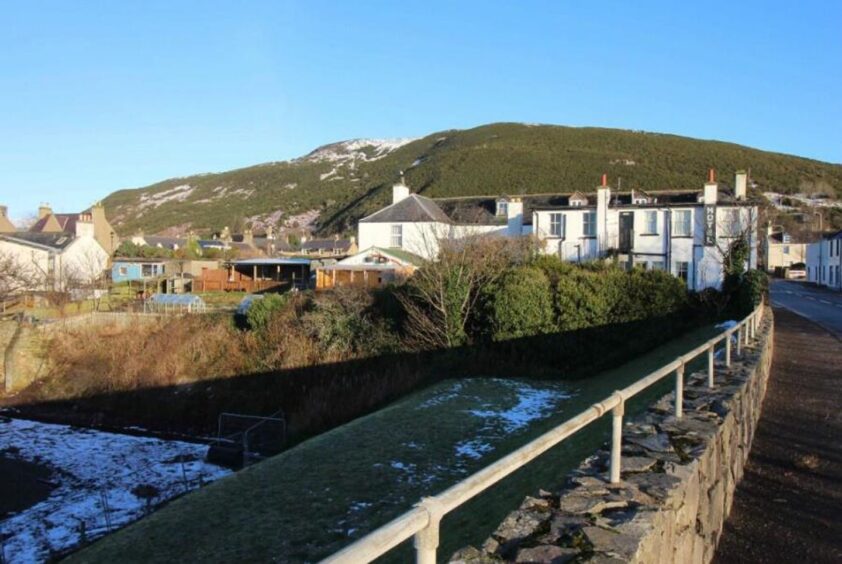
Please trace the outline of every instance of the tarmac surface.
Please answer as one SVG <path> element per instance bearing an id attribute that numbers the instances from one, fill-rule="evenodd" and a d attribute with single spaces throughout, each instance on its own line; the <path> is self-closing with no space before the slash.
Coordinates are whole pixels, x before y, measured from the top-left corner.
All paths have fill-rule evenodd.
<path id="1" fill-rule="evenodd" d="M 773 280 L 770 289 L 772 303 L 773 307 L 783 307 L 815 322 L 842 339 L 842 292 L 831 290 L 804 282 L 784 280 Z"/>
<path id="2" fill-rule="evenodd" d="M 731 563 L 800 562 L 821 563 L 842 562 L 842 341 L 819 325 L 786 309 L 775 308 L 775 348 L 771 374 L 761 416 L 743 478 L 736 491 L 731 512 L 726 522 L 714 561 L 719 564 Z M 773 290 L 773 301 L 789 303 L 793 308 L 813 312 L 816 306 L 837 316 L 819 315 L 822 321 L 838 328 L 842 310 L 831 304 L 805 305 L 821 294 L 803 291 L 780 298 L 781 291 L 789 291 L 790 283 L 776 283 Z"/>

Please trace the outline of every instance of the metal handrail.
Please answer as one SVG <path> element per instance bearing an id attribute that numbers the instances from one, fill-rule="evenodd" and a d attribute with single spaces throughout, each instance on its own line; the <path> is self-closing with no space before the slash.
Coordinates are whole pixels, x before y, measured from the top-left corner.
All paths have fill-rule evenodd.
<path id="1" fill-rule="evenodd" d="M 611 483 L 620 482 L 622 433 L 625 402 L 673 372 L 676 376 L 674 409 L 677 420 L 682 417 L 684 370 L 686 364 L 707 351 L 708 357 L 708 386 L 715 387 L 714 351 L 717 344 L 725 340 L 725 366 L 731 365 L 731 338 L 736 333 L 736 353 L 740 354 L 741 348 L 749 344 L 749 339 L 754 338 L 763 316 L 763 304 L 737 324 L 623 389 L 618 391 L 504 457 L 435 496 L 424 498 L 410 510 L 322 561 L 331 564 L 355 564 L 372 561 L 413 536 L 417 564 L 435 564 L 439 537 L 439 525 L 442 517 L 519 469 L 565 439 L 598 419 L 610 410 L 612 414 L 612 434 L 609 478 Z"/>

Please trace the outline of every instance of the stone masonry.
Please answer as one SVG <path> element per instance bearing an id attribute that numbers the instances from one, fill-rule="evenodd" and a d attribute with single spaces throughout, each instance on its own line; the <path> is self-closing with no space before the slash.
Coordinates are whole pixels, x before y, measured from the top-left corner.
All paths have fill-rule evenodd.
<path id="1" fill-rule="evenodd" d="M 599 450 L 568 477 L 567 484 L 559 494 L 540 490 L 538 497 L 527 497 L 519 509 L 513 511 L 479 549 L 470 546 L 455 553 L 451 563 L 483 563 L 492 562 L 543 563 L 589 562 L 596 563 L 710 563 L 732 502 L 734 489 L 741 478 L 761 409 L 772 358 L 773 319 L 768 308 L 757 338 L 739 357 L 734 354 L 730 369 L 717 361 L 715 389 L 708 389 L 706 373 L 693 373 L 686 378 L 682 420 L 674 418 L 674 393 L 665 396 L 642 415 L 624 424 L 621 483 L 611 485 L 608 481 L 609 449 Z"/>

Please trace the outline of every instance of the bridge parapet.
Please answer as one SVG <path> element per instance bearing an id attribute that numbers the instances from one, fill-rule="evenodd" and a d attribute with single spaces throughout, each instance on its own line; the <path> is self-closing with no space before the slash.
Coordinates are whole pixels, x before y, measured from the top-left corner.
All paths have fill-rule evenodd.
<path id="1" fill-rule="evenodd" d="M 750 330 L 756 338 L 730 359 L 730 365 L 717 361 L 715 386 L 710 388 L 708 371 L 690 374 L 684 383 L 683 415 L 676 419 L 673 393 L 665 396 L 640 416 L 626 423 L 622 430 L 620 481 L 611 480 L 611 445 L 597 452 L 569 476 L 567 486 L 559 493 L 544 492 L 538 497 L 527 497 L 520 508 L 510 514 L 480 548 L 468 547 L 454 554 L 451 563 L 478 563 L 505 560 L 521 562 L 584 561 L 649 563 L 654 562 L 710 563 L 732 503 L 734 491 L 742 476 L 766 390 L 773 352 L 773 318 L 768 308 L 760 323 Z"/>

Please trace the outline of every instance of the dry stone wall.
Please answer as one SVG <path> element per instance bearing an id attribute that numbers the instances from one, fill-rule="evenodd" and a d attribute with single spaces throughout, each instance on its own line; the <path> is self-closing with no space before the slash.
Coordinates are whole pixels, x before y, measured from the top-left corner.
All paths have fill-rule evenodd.
<path id="1" fill-rule="evenodd" d="M 690 374 L 685 384 L 684 415 L 679 421 L 674 418 L 674 394 L 669 394 L 624 426 L 621 482 L 611 485 L 607 479 L 610 454 L 607 449 L 600 450 L 570 475 L 566 487 L 559 493 L 541 491 L 537 497 L 527 497 L 520 508 L 510 514 L 481 548 L 467 547 L 454 554 L 451 563 L 518 562 L 552 563 L 577 562 L 608 563 L 710 563 L 732 503 L 734 489 L 742 476 L 764 397 L 772 359 L 773 325 L 771 310 L 767 310 L 756 341 L 733 359 L 730 369 L 717 362 L 715 389 L 708 389 L 706 373 Z"/>

